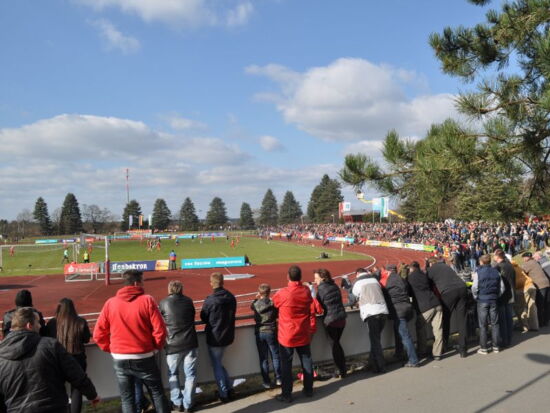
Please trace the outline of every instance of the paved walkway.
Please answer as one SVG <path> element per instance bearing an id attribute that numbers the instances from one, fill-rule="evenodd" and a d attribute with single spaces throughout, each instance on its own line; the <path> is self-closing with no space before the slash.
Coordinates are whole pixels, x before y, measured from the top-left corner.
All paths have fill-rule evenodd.
<path id="1" fill-rule="evenodd" d="M 506 412 L 521 413 L 550 411 L 550 328 L 545 328 L 539 333 L 514 334 L 514 346 L 497 354 L 480 355 L 476 354 L 477 347 L 471 349 L 467 358 L 461 359 L 458 354 L 450 353 L 441 362 L 427 361 L 418 369 L 399 368 L 397 364 L 390 365 L 388 373 L 376 376 L 369 372 L 357 372 L 342 380 L 335 379 L 324 382 L 315 382 L 313 398 L 305 398 L 301 393 L 301 385 L 295 386 L 293 404 L 285 404 L 273 399 L 279 390 L 268 391 L 234 401 L 226 405 L 213 404 L 200 410 L 214 413 L 229 412 L 249 413 L 266 412 L 331 412 L 335 413 L 354 412 L 472 412 Z"/>

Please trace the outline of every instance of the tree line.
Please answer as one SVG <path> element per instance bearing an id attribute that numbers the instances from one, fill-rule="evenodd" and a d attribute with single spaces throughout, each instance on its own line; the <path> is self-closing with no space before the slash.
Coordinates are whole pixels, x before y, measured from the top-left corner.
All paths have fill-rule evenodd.
<path id="1" fill-rule="evenodd" d="M 169 229 L 191 231 L 202 229 L 218 229 L 226 227 L 229 221 L 225 204 L 221 198 L 215 196 L 211 201 L 204 222 L 199 219 L 194 203 L 189 196 L 185 198 L 177 214 L 173 215 L 164 198 L 156 199 L 151 216 L 151 221 L 143 215 L 140 203 L 136 200 L 130 200 L 124 207 L 120 221 L 107 208 L 84 204 L 81 209 L 74 194 L 68 192 L 61 207 L 55 210 L 51 217 L 48 209 L 48 205 L 42 197 L 37 198 L 33 211 L 23 210 L 14 221 L 0 220 L 0 234 L 22 237 L 31 234 L 51 235 L 76 234 L 83 232 L 96 233 L 143 228 L 150 228 L 156 231 L 163 231 Z M 286 192 L 280 206 L 271 188 L 266 191 L 259 209 L 253 210 L 248 202 L 243 202 L 240 209 L 240 216 L 237 226 L 242 229 L 253 229 L 259 226 L 274 226 L 280 224 L 287 224 L 309 222 L 333 222 L 338 216 L 338 204 L 343 200 L 340 183 L 325 174 L 318 185 L 312 191 L 305 216 L 300 204 L 290 190 Z"/>

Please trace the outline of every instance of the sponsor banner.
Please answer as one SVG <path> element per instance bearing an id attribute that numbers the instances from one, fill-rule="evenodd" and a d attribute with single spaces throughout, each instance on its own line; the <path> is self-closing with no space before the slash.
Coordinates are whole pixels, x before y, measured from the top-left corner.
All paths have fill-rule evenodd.
<path id="1" fill-rule="evenodd" d="M 425 246 L 427 245 L 423 246 L 423 250 L 427 252 L 432 252 L 436 250 L 436 247 L 434 246 Z"/>
<path id="2" fill-rule="evenodd" d="M 346 237 L 336 237 L 332 236 L 334 237 L 328 237 L 328 240 L 332 242 L 343 242 L 353 244 L 354 242 L 354 238 Z"/>
<path id="3" fill-rule="evenodd" d="M 191 269 L 206 268 L 229 267 L 236 267 L 245 266 L 245 261 L 244 256 L 240 256 L 236 257 L 207 258 L 185 259 L 181 259 L 181 269 Z"/>
<path id="4" fill-rule="evenodd" d="M 158 271 L 167 271 L 169 268 L 169 260 L 157 260 L 155 266 L 155 270 Z"/>
<path id="5" fill-rule="evenodd" d="M 176 238 L 181 239 L 194 239 L 198 238 L 198 234 L 179 234 L 181 235 L 177 235 Z"/>
<path id="6" fill-rule="evenodd" d="M 139 261 L 117 262 L 112 262 L 110 265 L 110 273 L 121 273 L 127 270 L 135 269 L 141 271 L 154 271 L 156 266 L 156 260 L 149 261 Z"/>
<path id="7" fill-rule="evenodd" d="M 78 241 L 75 239 L 64 239 L 59 242 L 66 243 L 74 243 Z"/>
<path id="8" fill-rule="evenodd" d="M 50 244 L 57 243 L 60 241 L 56 239 L 40 239 L 35 241 L 35 244 Z"/>
<path id="9" fill-rule="evenodd" d="M 403 248 L 404 246 L 404 244 L 399 242 L 390 242 L 389 245 L 389 247 L 394 248 Z"/>
<path id="10" fill-rule="evenodd" d="M 99 272 L 99 263 L 74 263 L 72 264 L 65 264 L 64 269 L 64 275 L 77 274 L 94 274 Z"/>
<path id="11" fill-rule="evenodd" d="M 152 230 L 150 229 L 134 229 L 132 230 L 131 230 L 126 231 L 130 234 L 140 234 L 144 235 L 147 234 L 151 234 L 152 232 Z"/>

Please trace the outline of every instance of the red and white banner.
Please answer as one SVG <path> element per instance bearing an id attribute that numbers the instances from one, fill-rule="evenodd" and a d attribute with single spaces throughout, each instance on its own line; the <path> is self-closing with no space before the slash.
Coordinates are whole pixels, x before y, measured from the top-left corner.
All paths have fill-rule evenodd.
<path id="1" fill-rule="evenodd" d="M 77 274 L 94 274 L 99 272 L 99 263 L 73 263 L 64 265 L 64 275 Z"/>

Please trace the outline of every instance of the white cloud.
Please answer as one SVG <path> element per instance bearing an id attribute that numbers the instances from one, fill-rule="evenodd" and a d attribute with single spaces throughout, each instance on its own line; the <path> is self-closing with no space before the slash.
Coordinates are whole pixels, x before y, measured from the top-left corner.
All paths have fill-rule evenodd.
<path id="1" fill-rule="evenodd" d="M 213 196 L 222 196 L 227 205 L 230 216 L 237 216 L 243 200 L 258 206 L 267 187 L 280 188 L 281 192 L 292 185 L 307 196 L 320 177 L 317 168 L 306 168 L 296 171 L 266 167 L 258 164 L 253 156 L 242 150 L 236 143 L 228 143 L 217 137 L 187 136 L 160 132 L 139 121 L 110 117 L 76 114 L 64 114 L 15 128 L 0 129 L 0 218 L 12 219 L 24 208 L 32 209 L 37 198 L 44 197 L 51 213 L 60 206 L 66 193 L 74 192 L 80 204 L 97 204 L 119 215 L 126 201 L 125 182 L 125 169 L 130 168 L 130 196 L 141 203 L 144 213 L 149 213 L 156 198 L 164 198 L 175 214 L 185 197 L 189 195 L 204 215 Z"/>
<path id="2" fill-rule="evenodd" d="M 252 3 L 247 1 L 237 5 L 234 9 L 230 10 L 227 15 L 227 26 L 231 27 L 244 25 L 249 19 L 254 9 Z"/>
<path id="3" fill-rule="evenodd" d="M 92 22 L 93 26 L 97 28 L 101 37 L 105 43 L 107 50 L 118 50 L 125 54 L 131 54 L 137 52 L 141 48 L 141 44 L 135 37 L 127 36 L 122 33 L 110 22 L 104 19 L 100 19 Z"/>
<path id="4" fill-rule="evenodd" d="M 284 145 L 276 138 L 272 136 L 267 135 L 259 137 L 259 141 L 260 145 L 265 151 L 269 152 L 284 151 L 285 149 Z"/>
<path id="5" fill-rule="evenodd" d="M 245 69 L 246 73 L 265 76 L 278 84 L 280 91 L 277 95 L 261 93 L 255 97 L 274 103 L 287 123 L 294 124 L 300 129 L 316 137 L 329 141 L 381 140 L 390 129 L 395 129 L 402 135 L 424 135 L 431 124 L 457 115 L 454 105 L 454 96 L 450 94 L 429 95 L 425 93 L 426 81 L 424 77 L 413 72 L 385 65 L 377 65 L 363 59 L 341 58 L 326 66 L 312 68 L 303 73 L 293 71 L 283 66 L 272 64 L 264 66 L 250 66 Z M 409 88 L 421 90 L 421 94 L 410 98 L 405 91 Z"/>
<path id="6" fill-rule="evenodd" d="M 172 129 L 181 131 L 192 130 L 200 130 L 207 129 L 207 124 L 194 120 L 182 117 L 178 115 L 171 115 L 166 117 L 166 119 Z"/>
<path id="7" fill-rule="evenodd" d="M 254 9 L 251 1 L 223 0 L 72 0 L 90 7 L 99 12 L 111 8 L 118 9 L 124 13 L 137 16 L 146 22 L 161 22 L 177 28 L 194 28 L 204 26 L 226 26 L 231 27 L 246 24 Z"/>

